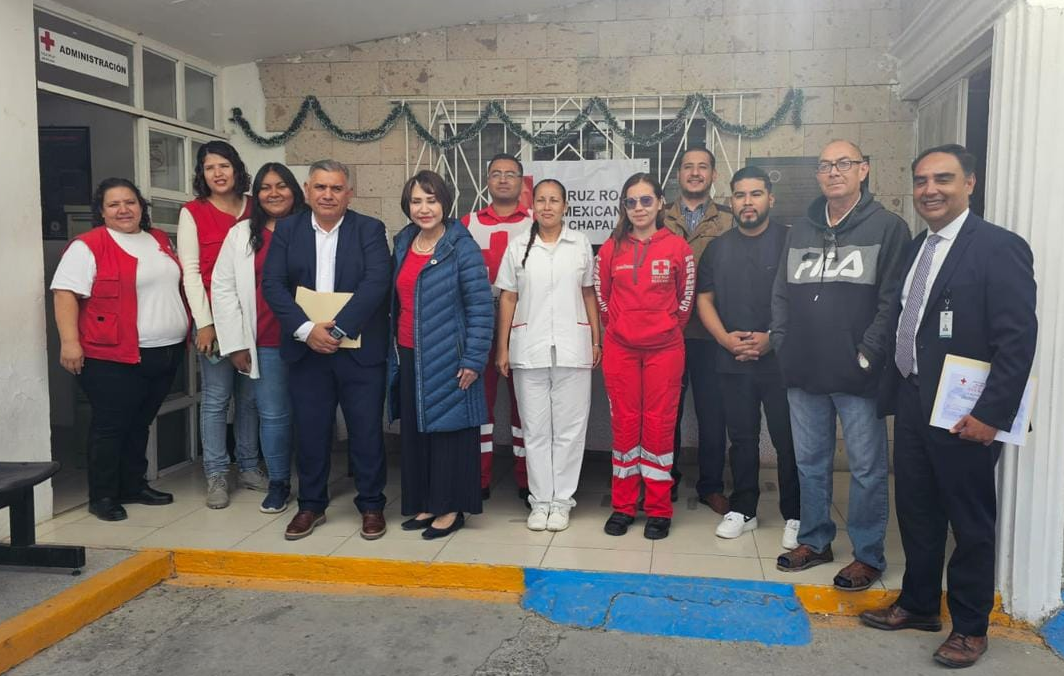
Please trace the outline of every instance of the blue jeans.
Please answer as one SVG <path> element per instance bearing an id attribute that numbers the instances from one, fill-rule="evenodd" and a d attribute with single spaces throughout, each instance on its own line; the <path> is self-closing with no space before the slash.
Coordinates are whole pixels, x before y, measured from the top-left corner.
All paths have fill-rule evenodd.
<path id="1" fill-rule="evenodd" d="M 836 535 L 836 526 L 831 517 L 833 459 L 836 448 L 836 412 L 841 419 L 851 475 L 847 527 L 856 559 L 881 571 L 885 569 L 884 540 L 888 514 L 888 478 L 886 422 L 876 417 L 874 399 L 841 393 L 823 395 L 811 394 L 799 388 L 788 388 L 788 396 L 801 494 L 801 525 L 798 542 L 821 552 L 830 545 Z"/>
<path id="2" fill-rule="evenodd" d="M 258 420 L 253 391 L 247 378 L 237 378 L 236 370 L 227 358 L 213 365 L 204 355 L 198 355 L 201 372 L 200 429 L 204 471 L 206 476 L 227 472 L 229 461 L 226 442 L 227 413 L 231 396 L 235 402 L 234 429 L 237 463 L 241 472 L 257 467 L 258 447 Z"/>
<path id="3" fill-rule="evenodd" d="M 277 347 L 257 347 L 259 378 L 243 384 L 250 384 L 259 416 L 259 438 L 270 481 L 289 481 L 290 477 L 291 442 L 291 417 L 288 384 L 288 368 L 281 358 Z"/>

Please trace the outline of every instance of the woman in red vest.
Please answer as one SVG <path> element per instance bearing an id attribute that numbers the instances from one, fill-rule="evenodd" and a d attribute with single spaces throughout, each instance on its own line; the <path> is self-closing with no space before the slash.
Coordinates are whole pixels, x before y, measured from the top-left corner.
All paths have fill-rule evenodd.
<path id="1" fill-rule="evenodd" d="M 227 415 L 230 398 L 235 399 L 234 430 L 240 486 L 264 492 L 268 490 L 268 479 L 258 466 L 258 420 L 251 386 L 237 378 L 233 364 L 220 356 L 209 293 L 214 267 L 227 234 L 236 223 L 249 217 L 251 204 L 245 194 L 250 187 L 250 177 L 236 150 L 225 141 L 210 141 L 198 149 L 193 186 L 197 198 L 186 203 L 180 212 L 177 235 L 178 253 L 183 269 L 183 284 L 196 330 L 194 339 L 201 370 L 200 430 L 204 471 L 207 481 L 206 505 L 217 510 L 229 505 L 228 473 L 229 460 L 226 442 Z"/>
<path id="2" fill-rule="evenodd" d="M 165 233 L 151 228 L 147 204 L 138 189 L 126 179 L 110 178 L 102 182 L 92 198 L 92 215 L 98 226 L 73 240 L 62 257 L 52 282 L 56 320 L 61 342 L 60 362 L 64 369 L 75 374 L 93 409 L 88 440 L 89 511 L 103 521 L 116 521 L 128 518 L 122 504 L 164 505 L 173 502 L 172 495 L 151 489 L 145 479 L 147 462 L 145 454 L 149 428 L 169 390 L 182 357 L 190 321 L 180 288 L 181 268 Z"/>

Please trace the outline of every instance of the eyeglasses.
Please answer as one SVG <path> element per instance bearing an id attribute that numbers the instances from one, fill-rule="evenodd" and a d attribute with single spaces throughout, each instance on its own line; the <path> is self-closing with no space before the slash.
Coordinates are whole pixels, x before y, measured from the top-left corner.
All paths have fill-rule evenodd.
<path id="1" fill-rule="evenodd" d="M 622 203 L 626 209 L 631 210 L 635 208 L 637 204 L 641 205 L 645 208 L 650 208 L 655 202 L 657 198 L 651 195 L 643 195 L 637 199 L 629 197 L 622 200 Z"/>
<path id="2" fill-rule="evenodd" d="M 817 173 L 824 174 L 830 173 L 833 168 L 837 168 L 839 172 L 846 172 L 855 166 L 865 163 L 868 160 L 858 159 L 843 158 L 834 162 L 826 161 L 820 161 L 816 166 Z"/>
<path id="3" fill-rule="evenodd" d="M 825 254 L 825 259 L 829 261 L 835 260 L 837 256 L 837 240 L 835 232 L 830 230 L 824 234 Z"/>
<path id="4" fill-rule="evenodd" d="M 505 178 L 509 180 L 514 180 L 520 178 L 521 174 L 511 171 L 501 172 L 503 171 L 493 171 L 488 174 L 488 178 L 491 180 L 498 180 L 502 178 Z"/>

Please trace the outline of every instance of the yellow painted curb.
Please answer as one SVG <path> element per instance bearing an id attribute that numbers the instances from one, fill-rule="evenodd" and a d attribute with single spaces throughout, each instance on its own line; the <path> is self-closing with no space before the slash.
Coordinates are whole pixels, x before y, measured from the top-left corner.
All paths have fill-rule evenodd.
<path id="1" fill-rule="evenodd" d="M 95 575 L 36 606 L 0 624 L 0 673 L 4 672 L 111 611 L 172 575 L 173 569 L 169 553 L 161 551 L 140 552 L 112 567 Z"/>
<path id="2" fill-rule="evenodd" d="M 495 592 L 524 593 L 524 568 L 514 566 L 389 560 L 201 550 L 179 550 L 173 550 L 174 571 L 180 575 L 216 576 L 399 587 L 461 589 Z"/>
<path id="3" fill-rule="evenodd" d="M 807 612 L 814 614 L 845 616 L 855 616 L 866 610 L 884 607 L 896 600 L 900 592 L 896 590 L 869 590 L 858 592 L 843 591 L 831 586 L 795 584 L 795 593 Z M 1013 618 L 1002 610 L 1000 594 L 995 594 L 995 602 L 989 619 L 992 626 L 1026 629 L 1032 629 L 1030 624 Z M 944 594 L 940 613 L 944 621 L 948 621 L 949 613 Z"/>

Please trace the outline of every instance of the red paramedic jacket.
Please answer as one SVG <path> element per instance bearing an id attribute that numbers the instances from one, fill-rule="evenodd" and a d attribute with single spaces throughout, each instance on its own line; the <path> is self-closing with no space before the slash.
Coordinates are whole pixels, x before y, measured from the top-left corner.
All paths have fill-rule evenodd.
<path id="1" fill-rule="evenodd" d="M 611 237 L 601 246 L 596 260 L 595 287 L 602 321 L 610 338 L 632 349 L 661 349 L 683 345 L 683 330 L 692 314 L 695 285 L 695 265 L 692 251 L 686 240 L 661 227 L 648 239 L 642 242 L 629 235 L 620 245 Z"/>

